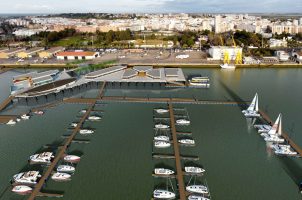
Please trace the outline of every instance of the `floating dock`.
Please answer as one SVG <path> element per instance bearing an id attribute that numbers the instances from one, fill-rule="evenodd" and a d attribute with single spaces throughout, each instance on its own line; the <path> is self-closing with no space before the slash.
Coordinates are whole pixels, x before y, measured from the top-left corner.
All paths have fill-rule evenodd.
<path id="1" fill-rule="evenodd" d="M 83 115 L 81 119 L 75 128 L 72 132 L 72 133 L 66 140 L 64 144 L 59 150 L 59 151 L 56 155 L 53 161 L 49 166 L 47 170 L 43 175 L 39 181 L 35 186 L 35 187 L 29 197 L 28 200 L 34 200 L 37 196 L 41 196 L 41 190 L 46 181 L 54 170 L 55 167 L 58 163 L 63 157 L 67 149 L 72 142 L 73 142 L 76 135 L 79 132 L 80 128 L 85 121 L 88 117 L 90 113 L 93 109 L 97 101 L 96 99 L 89 107 L 87 110 L 87 112 Z M 98 98 L 99 98 L 103 95 L 103 91 L 105 87 L 106 83 L 105 81 L 99 91 Z"/>

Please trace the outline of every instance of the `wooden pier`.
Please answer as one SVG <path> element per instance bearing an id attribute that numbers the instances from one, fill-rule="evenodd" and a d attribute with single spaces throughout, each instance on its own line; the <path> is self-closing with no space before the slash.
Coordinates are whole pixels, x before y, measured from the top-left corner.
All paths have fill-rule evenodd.
<path id="1" fill-rule="evenodd" d="M 0 104 L 0 111 L 4 110 L 13 100 L 15 97 L 12 95 L 10 96 L 6 99 Z"/>
<path id="2" fill-rule="evenodd" d="M 298 153 L 301 158 L 302 156 L 302 149 L 290 138 L 286 132 L 282 131 L 282 136 L 289 145 Z M 274 123 L 271 119 L 266 113 L 261 110 L 259 110 L 259 112 L 264 120 L 269 123 L 271 124 L 275 124 Z"/>
<path id="3" fill-rule="evenodd" d="M 97 101 L 96 99 L 95 101 L 91 103 L 91 104 L 87 110 L 88 111 L 84 114 L 79 122 L 72 132 L 72 133 L 66 140 L 63 146 L 63 147 L 60 148 L 53 161 L 49 166 L 47 170 L 43 175 L 39 181 L 35 186 L 35 187 L 29 197 L 28 200 L 34 200 L 37 196 L 41 196 L 41 192 L 40 192 L 44 184 L 53 171 L 58 162 L 63 158 L 66 151 L 70 144 L 73 142 L 76 135 L 79 132 L 80 128 L 85 121 L 88 117 L 90 113 L 93 109 Z M 99 99 L 103 95 L 103 91 L 105 87 L 106 83 L 105 81 L 99 91 L 98 97 Z"/>
<path id="4" fill-rule="evenodd" d="M 0 115 L 0 124 L 5 124 L 11 120 L 17 120 L 15 119 L 19 116 L 13 115 Z"/>
<path id="5" fill-rule="evenodd" d="M 168 107 L 169 105 L 170 123 L 173 141 L 173 145 L 175 158 L 176 170 L 177 176 L 178 188 L 180 199 L 181 200 L 186 200 L 186 194 L 184 181 L 183 177 L 183 173 L 181 163 L 180 153 L 179 149 L 177 136 L 175 124 L 174 114 L 173 107 L 171 102 L 169 102 Z"/>

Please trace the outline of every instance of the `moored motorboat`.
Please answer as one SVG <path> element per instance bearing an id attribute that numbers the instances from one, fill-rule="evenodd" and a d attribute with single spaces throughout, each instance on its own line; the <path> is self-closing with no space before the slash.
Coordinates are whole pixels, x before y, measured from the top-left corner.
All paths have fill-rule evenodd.
<path id="1" fill-rule="evenodd" d="M 188 145 L 194 145 L 195 143 L 196 142 L 192 139 L 181 139 L 177 141 L 181 144 Z"/>
<path id="2" fill-rule="evenodd" d="M 87 112 L 87 110 L 86 109 L 82 109 L 81 111 L 80 109 L 80 113 L 84 113 L 83 114 Z"/>
<path id="3" fill-rule="evenodd" d="M 15 125 L 17 122 L 11 119 L 12 120 L 10 120 L 5 124 L 10 125 Z"/>
<path id="4" fill-rule="evenodd" d="M 168 142 L 164 141 L 155 141 L 154 144 L 155 147 L 158 148 L 167 148 L 171 146 L 172 145 Z"/>
<path id="5" fill-rule="evenodd" d="M 274 144 L 272 146 L 273 150 L 274 148 L 274 152 L 276 155 L 285 156 L 293 156 L 299 154 L 296 151 L 292 150 L 290 145 Z"/>
<path id="6" fill-rule="evenodd" d="M 243 113 L 245 117 L 249 118 L 254 117 L 260 117 L 260 115 L 258 111 L 259 111 L 258 100 L 258 94 L 256 93 L 250 105 L 247 109 L 248 110 L 243 110 L 242 113 Z"/>
<path id="7" fill-rule="evenodd" d="M 200 195 L 197 195 L 193 194 L 195 195 L 190 195 L 188 198 L 188 200 L 211 200 L 208 198 L 204 197 Z"/>
<path id="8" fill-rule="evenodd" d="M 40 110 L 32 112 L 37 115 L 43 115 L 45 113 L 43 111 Z"/>
<path id="9" fill-rule="evenodd" d="M 90 116 L 89 115 L 88 120 L 94 121 L 101 120 L 101 117 L 97 116 Z"/>
<path id="10" fill-rule="evenodd" d="M 14 184 L 22 184 L 33 185 L 37 183 L 37 179 L 41 177 L 41 174 L 40 176 L 39 171 L 27 171 L 29 172 L 25 172 L 19 173 L 13 176 L 13 180 L 12 180 Z"/>
<path id="11" fill-rule="evenodd" d="M 191 166 L 187 166 L 186 168 L 185 166 L 185 172 L 190 173 L 198 174 L 206 172 L 205 171 L 203 168 Z"/>
<path id="12" fill-rule="evenodd" d="M 21 114 L 21 119 L 26 120 L 30 119 L 30 115 L 24 114 L 22 116 Z"/>
<path id="13" fill-rule="evenodd" d="M 81 129 L 79 132 L 80 134 L 85 135 L 94 133 L 94 131 L 89 129 Z"/>
<path id="14" fill-rule="evenodd" d="M 160 109 L 155 109 L 155 111 L 159 114 L 164 114 L 169 112 L 169 110 L 165 109 L 158 108 Z"/>
<path id="15" fill-rule="evenodd" d="M 71 124 L 70 122 L 70 127 L 76 128 L 78 124 L 73 122 Z"/>
<path id="16" fill-rule="evenodd" d="M 57 172 L 53 174 L 51 178 L 52 179 L 56 181 L 65 181 L 70 180 L 71 176 L 70 174 L 66 173 Z"/>
<path id="17" fill-rule="evenodd" d="M 190 125 L 190 121 L 185 119 L 178 119 L 177 121 L 176 119 L 176 124 L 179 125 Z"/>
<path id="18" fill-rule="evenodd" d="M 64 161 L 67 162 L 73 163 L 78 162 L 79 162 L 81 158 L 79 156 L 73 155 L 67 155 L 64 157 Z"/>
<path id="19" fill-rule="evenodd" d="M 159 141 L 168 141 L 166 142 L 170 141 L 170 138 L 168 136 L 162 135 L 157 135 L 159 136 L 155 136 L 154 139 L 154 140 Z"/>
<path id="20" fill-rule="evenodd" d="M 32 188 L 28 186 L 24 185 L 16 185 L 18 186 L 14 186 L 11 191 L 18 194 L 23 195 L 30 194 L 32 192 Z"/>
<path id="21" fill-rule="evenodd" d="M 157 124 L 156 123 L 155 128 L 160 129 L 168 129 L 169 127 L 169 125 L 163 124 Z"/>
<path id="22" fill-rule="evenodd" d="M 36 163 L 49 164 L 54 156 L 52 152 L 42 152 L 44 153 L 37 154 L 30 156 L 30 161 Z"/>
<path id="23" fill-rule="evenodd" d="M 258 129 L 258 133 L 267 133 L 271 130 L 272 126 L 264 124 L 259 124 L 261 125 L 254 125 L 255 128 Z"/>
<path id="24" fill-rule="evenodd" d="M 235 65 L 231 65 L 227 63 L 223 63 L 225 64 L 221 64 L 220 67 L 223 69 L 228 69 L 233 70 L 237 67 Z"/>
<path id="25" fill-rule="evenodd" d="M 186 187 L 186 191 L 193 193 L 203 194 L 207 194 L 208 192 L 208 188 L 206 186 L 202 185 L 191 185 Z"/>
<path id="26" fill-rule="evenodd" d="M 153 195 L 154 198 L 159 199 L 174 199 L 176 197 L 175 193 L 171 192 L 167 190 L 161 190 L 157 189 L 159 190 L 154 190 Z"/>
<path id="27" fill-rule="evenodd" d="M 59 165 L 57 168 L 57 172 L 67 173 L 71 173 L 75 172 L 75 167 L 67 165 Z"/>
<path id="28" fill-rule="evenodd" d="M 171 175 L 175 173 L 173 170 L 162 168 L 155 168 L 154 171 L 155 174 L 160 175 Z"/>

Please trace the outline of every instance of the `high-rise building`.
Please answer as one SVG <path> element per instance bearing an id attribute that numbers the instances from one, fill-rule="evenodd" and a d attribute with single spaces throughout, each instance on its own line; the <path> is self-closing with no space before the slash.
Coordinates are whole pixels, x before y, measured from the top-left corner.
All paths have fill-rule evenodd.
<path id="1" fill-rule="evenodd" d="M 220 33 L 221 31 L 221 16 L 220 15 L 216 15 L 215 18 L 215 33 Z"/>

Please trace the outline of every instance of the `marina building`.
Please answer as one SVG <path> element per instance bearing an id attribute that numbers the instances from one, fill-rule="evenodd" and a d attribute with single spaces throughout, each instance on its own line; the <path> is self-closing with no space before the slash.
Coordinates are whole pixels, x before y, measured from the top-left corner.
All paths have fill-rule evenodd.
<path id="1" fill-rule="evenodd" d="M 65 52 L 59 52 L 56 54 L 56 58 L 59 60 L 91 60 L 96 58 L 99 57 L 99 53 L 98 52 L 82 51 L 67 51 Z"/>
<path id="2" fill-rule="evenodd" d="M 50 58 L 55 57 L 57 53 L 64 51 L 66 49 L 63 47 L 55 47 L 53 48 L 52 48 L 39 52 L 39 57 L 42 58 Z"/>
<path id="3" fill-rule="evenodd" d="M 26 50 L 21 51 L 17 53 L 17 57 L 20 58 L 24 59 L 26 58 L 30 58 L 36 55 L 40 52 L 44 50 L 44 47 L 35 47 L 37 48 L 33 48 Z"/>
<path id="4" fill-rule="evenodd" d="M 8 49 L 1 52 L 0 53 L 0 58 L 5 59 L 6 59 L 16 56 L 17 53 L 23 51 L 27 50 L 24 48 L 14 48 L 12 49 Z"/>

